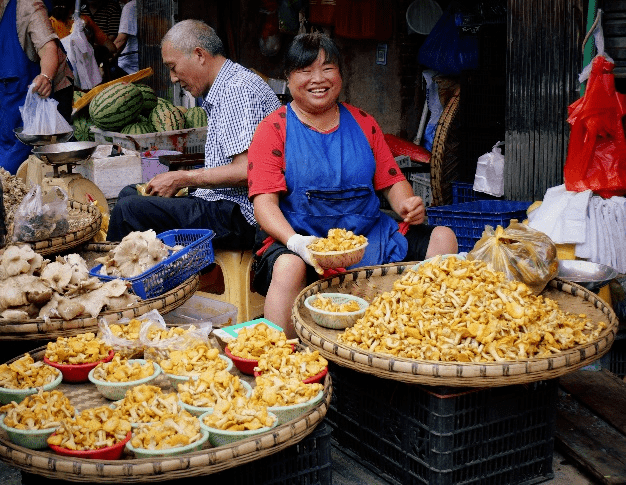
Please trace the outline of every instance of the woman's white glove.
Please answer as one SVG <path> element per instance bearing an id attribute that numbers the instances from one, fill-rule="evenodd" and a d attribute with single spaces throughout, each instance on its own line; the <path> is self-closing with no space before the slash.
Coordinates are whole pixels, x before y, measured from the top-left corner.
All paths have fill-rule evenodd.
<path id="1" fill-rule="evenodd" d="M 294 234 L 287 240 L 287 248 L 296 253 L 304 260 L 306 264 L 313 266 L 316 272 L 321 275 L 324 271 L 315 260 L 307 247 L 307 246 L 319 238 L 315 236 L 305 236 L 298 234 Z"/>

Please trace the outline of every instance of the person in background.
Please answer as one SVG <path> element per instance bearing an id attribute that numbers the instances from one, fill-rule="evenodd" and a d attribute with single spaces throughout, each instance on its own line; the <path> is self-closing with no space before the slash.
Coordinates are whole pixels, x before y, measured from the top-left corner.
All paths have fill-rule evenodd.
<path id="1" fill-rule="evenodd" d="M 60 44 L 58 37 L 51 25 L 46 7 L 41 0 L 0 0 L 0 50 L 3 54 L 4 61 L 0 63 L 0 150 L 0 165 L 14 175 L 19 167 L 28 157 L 33 147 L 21 143 L 15 136 L 13 130 L 23 124 L 19 107 L 23 105 L 30 85 L 32 84 L 34 91 L 42 97 L 48 97 L 54 94 L 63 100 L 70 99 L 69 109 L 71 114 L 71 101 L 73 94 L 73 75 Z M 62 107 L 59 103 L 60 113 Z"/>
<path id="2" fill-rule="evenodd" d="M 316 279 L 321 270 L 306 247 L 318 237 L 326 237 L 330 228 L 342 228 L 367 237 L 368 243 L 364 257 L 358 266 L 378 265 L 402 261 L 419 261 L 439 254 L 456 253 L 458 249 L 455 233 L 447 227 L 433 227 L 425 224 L 425 208 L 422 199 L 414 194 L 384 140 L 383 132 L 375 120 L 363 110 L 338 101 L 342 86 L 339 49 L 327 35 L 315 33 L 297 35 L 287 51 L 285 72 L 293 101 L 270 115 L 258 125 L 249 151 L 248 178 L 249 194 L 260 229 L 257 234 L 254 286 L 259 293 L 266 295 L 264 317 L 282 327 L 289 338 L 295 336 L 291 316 L 292 307 L 299 292 Z M 385 196 L 402 223 L 381 211 L 377 191 Z"/>
<path id="3" fill-rule="evenodd" d="M 208 120 L 204 167 L 199 169 L 175 171 L 158 174 L 146 186 L 147 196 L 138 195 L 135 186 L 128 186 L 121 190 L 110 219 L 107 240 L 118 241 L 132 231 L 154 230 L 158 233 L 173 229 L 212 229 L 215 233 L 212 243 L 216 248 L 249 249 L 254 244 L 255 224 L 252 205 L 247 196 L 247 179 L 248 149 L 255 129 L 260 121 L 281 105 L 278 98 L 266 82 L 252 72 L 226 58 L 222 41 L 211 27 L 199 20 L 184 20 L 174 25 L 165 35 L 161 43 L 162 59 L 169 70 L 172 83 L 178 83 L 195 97 L 203 96 L 202 108 L 207 112 Z M 188 196 L 174 197 L 179 190 L 186 187 L 199 187 Z"/>
<path id="4" fill-rule="evenodd" d="M 59 38 L 63 39 L 71 33 L 74 22 L 75 0 L 52 0 L 52 8 L 50 14 L 50 20 L 53 27 Z M 114 43 L 88 15 L 81 14 L 81 19 L 85 21 L 85 33 L 87 38 L 94 48 L 94 54 L 96 46 L 100 46 L 108 52 L 108 57 L 111 58 L 117 53 L 117 49 Z"/>
<path id="5" fill-rule="evenodd" d="M 122 8 L 121 7 L 118 0 L 88 0 L 81 6 L 81 13 L 90 17 L 95 23 L 107 36 L 111 42 L 114 42 L 118 34 Z M 111 59 L 110 50 L 106 49 L 100 45 L 97 44 L 93 46 L 97 64 L 102 68 L 103 76 L 103 83 L 124 75 L 124 73 L 118 68 L 116 56 Z"/>
<path id="6" fill-rule="evenodd" d="M 126 74 L 131 74 L 139 71 L 139 63 L 137 29 L 136 0 L 122 0 L 125 4 L 122 10 L 118 34 L 114 42 L 118 52 L 118 67 L 123 70 Z"/>

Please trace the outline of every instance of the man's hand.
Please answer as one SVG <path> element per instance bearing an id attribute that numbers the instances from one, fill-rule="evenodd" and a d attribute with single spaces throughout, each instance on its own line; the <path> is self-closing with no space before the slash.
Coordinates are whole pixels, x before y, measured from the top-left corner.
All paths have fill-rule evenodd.
<path id="1" fill-rule="evenodd" d="M 170 197 L 174 197 L 180 189 L 188 186 L 188 174 L 184 171 L 177 171 L 161 173 L 152 178 L 147 184 L 145 190 L 147 195 L 153 196 Z"/>

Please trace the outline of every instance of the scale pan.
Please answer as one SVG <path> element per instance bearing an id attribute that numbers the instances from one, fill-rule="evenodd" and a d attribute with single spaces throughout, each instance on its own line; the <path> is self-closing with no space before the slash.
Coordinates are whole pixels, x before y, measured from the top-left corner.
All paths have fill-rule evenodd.
<path id="1" fill-rule="evenodd" d="M 42 161 L 55 165 L 72 164 L 79 163 L 89 158 L 98 146 L 97 142 L 68 142 L 48 145 L 34 148 L 31 152 Z"/>
<path id="2" fill-rule="evenodd" d="M 36 135 L 24 134 L 22 133 L 23 127 L 20 127 L 13 130 L 16 137 L 24 144 L 32 146 L 41 146 L 67 142 L 71 138 L 74 132 L 72 131 L 69 132 L 51 135 Z"/>

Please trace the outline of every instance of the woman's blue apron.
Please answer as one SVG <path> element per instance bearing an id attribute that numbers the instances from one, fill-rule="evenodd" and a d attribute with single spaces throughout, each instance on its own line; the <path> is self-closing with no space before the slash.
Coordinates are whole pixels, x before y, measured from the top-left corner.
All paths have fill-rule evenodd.
<path id="1" fill-rule="evenodd" d="M 379 200 L 373 188 L 373 181 L 376 165 L 372 150 L 366 137 L 361 128 L 350 112 L 340 104 L 340 127 L 331 133 L 322 134 L 308 128 L 301 123 L 289 105 L 287 105 L 286 136 L 285 150 L 287 195 L 280 200 L 280 207 L 284 215 L 295 231 L 300 234 L 326 237 L 329 228 L 342 228 L 367 237 L 369 242 L 363 259 L 357 266 L 376 265 L 403 260 L 406 255 L 408 247 L 405 237 L 398 232 L 398 223 L 392 218 L 380 211 Z"/>
<path id="2" fill-rule="evenodd" d="M 27 159 L 33 147 L 21 143 L 15 136 L 13 129 L 23 125 L 19 109 L 24 103 L 28 88 L 32 81 L 40 72 L 40 66 L 27 57 L 18 39 L 16 24 L 16 6 L 17 0 L 10 0 L 0 21 L 0 51 L 8 62 L 0 62 L 0 125 L 0 166 L 14 175 L 22 162 Z"/>

